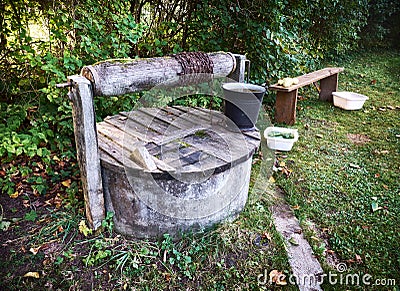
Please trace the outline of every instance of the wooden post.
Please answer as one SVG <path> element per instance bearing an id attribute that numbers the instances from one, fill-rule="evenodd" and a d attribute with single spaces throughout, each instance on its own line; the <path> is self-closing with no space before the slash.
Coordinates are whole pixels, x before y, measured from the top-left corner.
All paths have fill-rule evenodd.
<path id="1" fill-rule="evenodd" d="M 96 229 L 101 226 L 101 222 L 105 217 L 105 212 L 101 173 L 100 162 L 100 157 L 98 147 L 97 133 L 93 100 L 93 94 L 90 81 L 80 75 L 68 76 L 68 80 L 72 85 L 70 94 L 72 101 L 75 142 L 76 142 L 77 154 L 80 169 L 84 195 L 86 212 L 87 219 L 92 228 Z"/>
<path id="2" fill-rule="evenodd" d="M 284 123 L 292 126 L 295 122 L 296 116 L 296 110 L 298 90 L 296 88 L 294 91 L 288 92 L 277 91 L 276 101 L 275 106 L 275 123 Z"/>
<path id="3" fill-rule="evenodd" d="M 322 102 L 323 101 L 333 102 L 333 97 L 332 92 L 333 92 L 337 91 L 338 87 L 338 73 L 337 73 L 330 76 L 320 80 L 320 87 L 319 98 Z"/>

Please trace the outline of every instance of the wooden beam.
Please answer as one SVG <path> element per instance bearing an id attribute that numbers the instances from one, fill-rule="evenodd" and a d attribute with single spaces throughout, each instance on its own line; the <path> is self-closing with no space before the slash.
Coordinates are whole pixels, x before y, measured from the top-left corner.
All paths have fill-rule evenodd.
<path id="1" fill-rule="evenodd" d="M 112 96 L 143 91 L 148 90 L 155 86 L 167 81 L 171 86 L 175 86 L 180 83 L 179 77 L 183 72 L 182 66 L 174 57 L 168 56 L 163 57 L 132 60 L 126 60 L 104 61 L 91 66 L 87 66 L 82 69 L 81 75 L 85 77 L 92 82 L 94 95 L 97 96 Z M 233 54 L 224 52 L 207 53 L 213 64 L 213 75 L 219 77 L 225 77 L 231 74 L 236 69 L 236 61 Z"/>
<path id="2" fill-rule="evenodd" d="M 74 129 L 75 140 L 76 144 L 78 161 L 80 169 L 85 202 L 86 214 L 87 219 L 92 228 L 96 229 L 101 226 L 101 222 L 105 217 L 105 211 L 100 162 L 100 157 L 98 147 L 98 143 L 95 118 L 95 114 L 93 102 L 93 96 L 90 81 L 81 76 L 75 75 L 68 77 L 68 82 L 72 85 L 70 95 L 72 102 Z"/>

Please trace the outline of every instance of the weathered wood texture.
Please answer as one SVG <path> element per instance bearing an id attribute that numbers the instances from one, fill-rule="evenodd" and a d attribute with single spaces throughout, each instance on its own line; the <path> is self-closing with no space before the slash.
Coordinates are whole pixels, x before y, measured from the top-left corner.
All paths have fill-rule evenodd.
<path id="1" fill-rule="evenodd" d="M 169 81 L 171 86 L 179 84 L 179 77 L 183 72 L 181 64 L 173 57 L 167 56 L 162 57 L 132 60 L 126 61 L 106 61 L 90 66 L 83 67 L 81 74 L 92 82 L 94 95 L 99 96 L 108 96 L 119 95 L 147 90 L 157 85 Z M 213 75 L 223 77 L 230 75 L 236 69 L 236 61 L 234 55 L 230 53 L 220 52 L 216 52 L 207 54 L 213 64 Z"/>
<path id="2" fill-rule="evenodd" d="M 98 125 L 99 145 L 102 162 L 111 167 L 119 168 L 122 173 L 125 167 L 147 170 L 155 173 L 172 172 L 177 172 L 184 174 L 200 173 L 209 170 L 222 171 L 250 158 L 258 146 L 260 141 L 259 133 L 250 132 L 246 135 L 239 131 L 230 131 L 229 126 L 229 120 L 220 112 L 203 109 L 182 107 L 154 108 L 144 108 L 131 112 L 124 112 L 107 118 Z M 149 161 L 148 153 L 152 156 L 152 161 Z M 149 166 L 155 164 L 156 168 Z"/>
<path id="3" fill-rule="evenodd" d="M 276 84 L 270 86 L 269 89 L 279 91 L 286 92 L 290 92 L 297 89 L 313 83 L 333 75 L 337 75 L 340 72 L 344 70 L 344 68 L 326 68 L 304 75 L 296 77 L 299 79 L 299 83 L 286 88 L 280 85 Z"/>
<path id="4" fill-rule="evenodd" d="M 278 91 L 277 94 L 275 106 L 275 122 L 280 123 L 285 123 L 291 125 L 295 124 L 296 116 L 296 112 L 297 100 L 298 90 L 293 90 L 295 91 L 288 92 L 284 92 Z"/>
<path id="5" fill-rule="evenodd" d="M 338 88 L 338 74 L 334 74 L 330 76 L 320 80 L 320 86 L 319 99 L 323 101 L 332 102 L 333 102 L 333 97 L 332 92 L 336 92 Z"/>
<path id="6" fill-rule="evenodd" d="M 304 86 L 320 81 L 319 92 L 319 100 L 332 102 L 333 99 L 332 92 L 337 91 L 338 83 L 338 74 L 345 69 L 341 68 L 326 68 L 302 76 L 296 77 L 299 79 L 299 83 L 286 88 L 280 85 L 276 84 L 270 86 L 269 89 L 277 91 L 277 94 L 275 106 L 275 122 L 293 125 L 296 119 L 296 108 L 298 92 L 298 89 Z"/>
<path id="7" fill-rule="evenodd" d="M 105 217 L 104 199 L 103 194 L 101 173 L 100 164 L 100 157 L 98 149 L 95 116 L 91 86 L 90 82 L 86 78 L 79 76 L 71 76 L 68 81 L 72 84 L 71 93 L 73 105 L 73 111 L 74 131 L 79 164 L 81 173 L 81 177 L 85 201 L 86 214 L 88 221 L 94 229 L 98 228 Z"/>

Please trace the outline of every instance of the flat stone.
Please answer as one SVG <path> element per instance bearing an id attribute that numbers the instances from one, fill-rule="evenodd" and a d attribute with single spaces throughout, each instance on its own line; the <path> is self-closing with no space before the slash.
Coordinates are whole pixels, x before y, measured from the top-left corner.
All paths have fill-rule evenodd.
<path id="1" fill-rule="evenodd" d="M 317 278 L 324 273 L 322 268 L 318 261 L 314 255 L 311 247 L 304 236 L 298 221 L 289 205 L 285 202 L 282 194 L 277 189 L 276 193 L 277 203 L 271 207 L 271 210 L 277 231 L 282 235 L 285 240 L 289 263 L 292 269 L 292 279 L 296 281 L 300 291 L 322 290 L 320 286 L 321 281 Z M 296 244 L 291 243 L 295 240 Z M 287 279 L 286 282 L 291 283 Z"/>

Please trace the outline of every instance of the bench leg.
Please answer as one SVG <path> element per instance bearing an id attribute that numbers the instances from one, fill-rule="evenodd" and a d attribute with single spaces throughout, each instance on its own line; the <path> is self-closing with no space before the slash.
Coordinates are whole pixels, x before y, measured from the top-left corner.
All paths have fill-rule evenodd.
<path id="1" fill-rule="evenodd" d="M 278 91 L 277 94 L 275 108 L 275 122 L 278 123 L 284 123 L 289 125 L 293 125 L 295 123 L 296 115 L 296 108 L 298 91 L 297 89 L 290 92 L 282 92 Z"/>
<path id="2" fill-rule="evenodd" d="M 333 102 L 333 98 L 332 93 L 333 92 L 337 91 L 338 87 L 338 74 L 334 74 L 321 80 L 320 83 L 320 89 L 319 98 L 322 102 L 323 101 Z"/>

